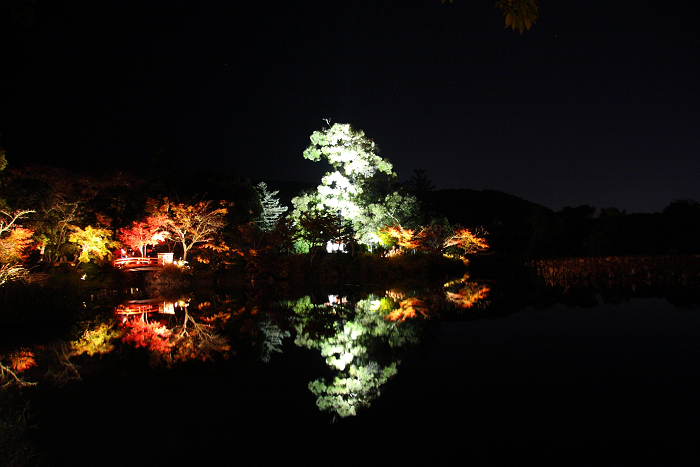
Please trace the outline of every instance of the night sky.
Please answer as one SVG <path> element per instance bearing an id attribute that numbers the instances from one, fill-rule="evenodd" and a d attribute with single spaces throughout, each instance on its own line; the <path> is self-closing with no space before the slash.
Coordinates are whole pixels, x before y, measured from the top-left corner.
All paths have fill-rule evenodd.
<path id="1" fill-rule="evenodd" d="M 235 0 L 198 2 L 123 0 L 118 2 L 37 0 L 34 23 L 28 27 L 6 22 L 0 28 L 0 142 L 12 167 L 30 163 L 94 171 L 118 169 L 142 173 L 159 149 L 169 152 L 181 174 L 201 169 L 230 170 L 250 179 L 317 181 L 328 166 L 303 160 L 302 153 L 312 132 L 330 123 L 351 123 L 375 140 L 403 181 L 417 168 L 423 168 L 439 188 L 496 189 L 555 209 L 586 204 L 601 208 L 614 206 L 632 212 L 658 212 L 675 199 L 700 199 L 700 27 L 697 2 L 541 1 L 539 22 L 523 35 L 506 28 L 494 1 L 454 0 L 453 4 L 432 0 L 296 0 L 287 2 Z"/>

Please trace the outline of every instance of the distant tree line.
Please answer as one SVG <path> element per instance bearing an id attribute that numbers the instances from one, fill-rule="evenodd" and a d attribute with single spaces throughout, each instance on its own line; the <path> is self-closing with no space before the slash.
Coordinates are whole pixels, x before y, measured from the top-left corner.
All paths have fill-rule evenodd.
<path id="1" fill-rule="evenodd" d="M 565 208 L 556 212 L 547 208 L 501 192 L 489 190 L 478 191 L 463 189 L 431 191 L 422 197 L 432 211 L 464 225 L 481 225 L 490 233 L 486 237 L 494 253 L 514 257 L 539 258 L 594 256 L 700 254 L 700 202 L 684 199 L 671 202 L 661 213 L 629 213 L 614 207 L 599 209 L 586 205 Z"/>

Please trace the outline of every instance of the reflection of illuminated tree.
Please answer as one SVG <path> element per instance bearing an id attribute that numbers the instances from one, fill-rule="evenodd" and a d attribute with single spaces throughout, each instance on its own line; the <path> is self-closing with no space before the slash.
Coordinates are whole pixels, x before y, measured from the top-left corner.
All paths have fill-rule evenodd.
<path id="1" fill-rule="evenodd" d="M 0 390 L 12 386 L 21 387 L 37 384 L 26 381 L 21 375 L 25 370 L 36 366 L 33 352 L 28 349 L 21 348 L 10 352 L 4 355 L 0 355 Z"/>
<path id="2" fill-rule="evenodd" d="M 471 308 L 476 306 L 483 307 L 489 303 L 485 300 L 490 291 L 490 286 L 469 279 L 469 274 L 465 274 L 461 279 L 455 280 L 447 283 L 444 287 L 446 300 L 451 303 L 463 309 Z"/>
<path id="3" fill-rule="evenodd" d="M 379 387 L 386 383 L 388 379 L 396 374 L 397 361 L 386 367 L 382 368 L 375 362 L 370 362 L 365 366 L 352 365 L 349 369 L 346 377 L 336 376 L 331 384 L 327 385 L 323 379 L 314 381 L 309 384 L 309 388 L 317 397 L 317 405 L 320 410 L 334 412 L 342 417 L 353 416 L 357 414 L 357 409 L 367 407 L 380 394 Z"/>
<path id="4" fill-rule="evenodd" d="M 75 356 L 85 353 L 91 356 L 97 354 L 102 355 L 111 352 L 114 348 L 114 341 L 122 337 L 124 332 L 117 329 L 110 323 L 102 323 L 94 328 L 85 330 L 79 339 L 70 342 Z"/>
<path id="5" fill-rule="evenodd" d="M 282 348 L 283 339 L 290 336 L 290 331 L 282 331 L 278 325 L 268 320 L 260 323 L 259 327 L 265 336 L 265 339 L 262 344 L 263 350 L 261 360 L 267 363 L 271 358 L 273 352 L 282 353 Z"/>
<path id="6" fill-rule="evenodd" d="M 77 366 L 71 359 L 75 354 L 71 346 L 62 341 L 52 345 L 49 353 L 52 358 L 48 363 L 48 368 L 46 376 L 54 380 L 55 384 L 62 386 L 70 381 L 82 379 Z"/>
<path id="7" fill-rule="evenodd" d="M 297 335 L 295 344 L 319 350 L 329 366 L 337 372 L 330 382 L 323 378 L 310 382 L 309 388 L 316 396 L 319 409 L 336 413 L 342 417 L 355 415 L 360 408 L 369 406 L 372 400 L 379 396 L 381 387 L 396 373 L 399 362 L 391 349 L 416 342 L 417 327 L 411 325 L 408 314 L 402 319 L 391 320 L 391 312 L 402 307 L 393 300 L 377 300 L 374 296 L 356 303 L 355 307 L 343 306 L 343 300 L 333 301 L 323 305 L 312 305 L 308 298 L 299 301 L 294 305 L 297 321 Z M 333 316 L 320 331 L 313 318 L 319 315 Z M 418 307 L 418 301 L 412 303 Z"/>
<path id="8" fill-rule="evenodd" d="M 193 316 L 189 314 L 185 307 L 185 316 L 182 325 L 174 329 L 175 337 L 173 343 L 173 349 L 172 358 L 173 362 L 192 360 L 212 360 L 215 354 L 221 354 L 225 356 L 230 349 L 229 341 L 217 332 L 215 322 L 224 323 L 231 315 L 223 314 L 217 317 L 213 317 L 209 323 L 202 319 L 203 322 L 198 322 Z"/>
<path id="9" fill-rule="evenodd" d="M 147 350 L 151 356 L 151 363 L 155 365 L 164 362 L 169 365 L 175 362 L 182 362 L 190 360 L 212 360 L 215 354 L 226 354 L 230 349 L 227 339 L 216 331 L 219 324 L 223 324 L 231 315 L 222 312 L 213 317 L 196 319 L 187 310 L 187 306 L 181 306 L 184 310 L 184 316 L 182 322 L 170 325 L 160 320 L 154 320 L 150 321 L 142 315 L 135 319 L 125 319 L 122 324 L 124 331 L 122 342 Z"/>
<path id="10" fill-rule="evenodd" d="M 385 318 L 390 321 L 398 322 L 402 322 L 409 318 L 416 318 L 420 314 L 425 315 L 425 305 L 423 301 L 413 297 L 400 301 L 398 308 L 392 310 Z"/>
<path id="11" fill-rule="evenodd" d="M 171 344 L 170 339 L 172 332 L 165 326 L 156 321 L 154 322 L 149 322 L 139 319 L 135 320 L 127 320 L 123 323 L 125 334 L 122 340 L 125 343 L 130 344 L 137 348 L 145 348 L 156 354 L 168 354 L 171 349 Z"/>

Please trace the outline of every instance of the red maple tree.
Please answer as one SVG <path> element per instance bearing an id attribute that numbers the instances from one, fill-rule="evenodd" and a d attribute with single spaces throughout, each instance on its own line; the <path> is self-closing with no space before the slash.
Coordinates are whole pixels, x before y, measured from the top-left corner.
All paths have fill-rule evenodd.
<path id="1" fill-rule="evenodd" d="M 148 216 L 144 221 L 134 221 L 131 227 L 123 228 L 119 230 L 118 238 L 126 247 L 139 252 L 141 256 L 145 256 L 145 248 L 149 245 L 155 245 L 163 243 L 168 236 L 168 232 L 164 230 L 166 219 L 164 215 Z"/>

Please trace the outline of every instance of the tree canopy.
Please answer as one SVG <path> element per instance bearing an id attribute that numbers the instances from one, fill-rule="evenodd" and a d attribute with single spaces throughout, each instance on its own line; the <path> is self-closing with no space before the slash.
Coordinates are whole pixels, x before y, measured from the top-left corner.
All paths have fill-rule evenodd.
<path id="1" fill-rule="evenodd" d="M 514 30 L 518 30 L 522 34 L 525 30 L 529 30 L 536 21 L 538 17 L 537 0 L 498 0 L 495 6 L 502 11 L 505 21 L 505 28 L 511 27 Z M 447 0 L 442 0 L 443 4 Z M 454 0 L 449 0 L 451 4 Z"/>
<path id="2" fill-rule="evenodd" d="M 392 180 L 396 177 L 391 162 L 381 157 L 378 146 L 360 130 L 355 129 L 349 124 L 335 124 L 330 127 L 315 132 L 310 136 L 311 143 L 303 154 L 304 158 L 314 161 L 325 159 L 334 169 L 325 174 L 320 184 L 314 192 L 295 197 L 292 201 L 295 207 L 292 217 L 297 221 L 301 219 L 302 214 L 312 211 L 327 211 L 340 217 L 342 223 L 351 224 L 354 240 L 362 244 L 370 244 L 378 242 L 377 231 L 386 225 L 399 223 L 411 216 L 416 204 L 414 197 L 403 195 L 392 189 Z"/>

